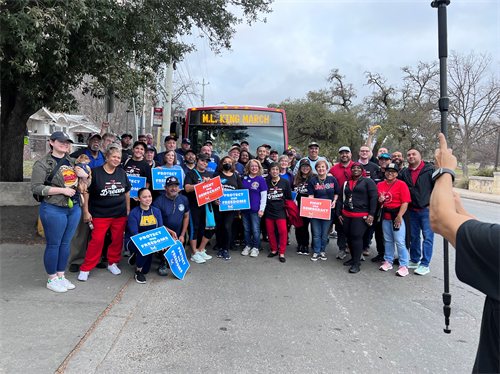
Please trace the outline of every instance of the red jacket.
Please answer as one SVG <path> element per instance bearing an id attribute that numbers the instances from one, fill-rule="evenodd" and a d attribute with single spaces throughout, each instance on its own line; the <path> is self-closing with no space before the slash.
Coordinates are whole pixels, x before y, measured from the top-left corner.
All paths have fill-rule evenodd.
<path id="1" fill-rule="evenodd" d="M 303 222 L 301 216 L 300 218 L 300 213 L 299 209 L 296 204 L 296 203 L 291 200 L 286 200 L 285 203 L 285 208 L 287 215 L 290 220 L 291 224 L 296 227 L 301 227 L 303 226 Z"/>

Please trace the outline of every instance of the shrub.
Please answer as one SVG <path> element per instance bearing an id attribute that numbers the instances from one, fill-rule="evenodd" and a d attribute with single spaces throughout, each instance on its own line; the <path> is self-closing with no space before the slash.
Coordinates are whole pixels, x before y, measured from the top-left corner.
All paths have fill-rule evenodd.
<path id="1" fill-rule="evenodd" d="M 456 188 L 467 189 L 468 191 L 469 187 L 469 180 L 468 178 L 464 178 L 457 181 L 455 186 Z"/>
<path id="2" fill-rule="evenodd" d="M 495 176 L 494 175 L 494 170 L 493 168 L 487 169 L 489 168 L 484 168 L 486 169 L 479 170 L 474 173 L 474 176 L 491 177 Z"/>

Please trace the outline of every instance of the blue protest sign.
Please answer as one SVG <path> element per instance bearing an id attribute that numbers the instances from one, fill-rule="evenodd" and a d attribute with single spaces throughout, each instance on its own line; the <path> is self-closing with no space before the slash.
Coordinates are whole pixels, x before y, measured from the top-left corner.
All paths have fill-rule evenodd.
<path id="1" fill-rule="evenodd" d="M 248 190 L 236 190 L 232 191 L 224 191 L 223 196 L 219 198 L 221 204 L 219 207 L 220 211 L 243 210 L 250 209 L 250 205 L 249 192 Z"/>
<path id="2" fill-rule="evenodd" d="M 154 168 L 152 170 L 153 190 L 163 190 L 166 178 L 170 176 L 174 176 L 178 178 L 180 182 L 179 189 L 183 190 L 183 184 L 184 182 L 183 177 L 183 173 L 181 169 L 172 169 L 166 168 L 162 169 Z"/>
<path id="3" fill-rule="evenodd" d="M 130 198 L 137 197 L 138 197 L 138 189 L 146 187 L 146 178 L 142 177 L 128 176 L 128 178 L 131 184 L 130 196 Z"/>
<path id="4" fill-rule="evenodd" d="M 217 164 L 211 161 L 209 161 L 207 166 L 206 169 L 207 170 L 212 173 L 216 172 Z"/>
<path id="5" fill-rule="evenodd" d="M 296 201 L 297 193 L 296 192 L 292 192 L 292 201 L 296 202 L 294 201 Z"/>
<path id="6" fill-rule="evenodd" d="M 166 229 L 163 225 L 162 227 L 154 229 L 132 236 L 131 239 L 137 247 L 143 256 L 145 256 L 171 246 L 175 244 L 175 242 Z"/>
<path id="7" fill-rule="evenodd" d="M 176 244 L 171 247 L 164 255 L 170 266 L 172 273 L 179 279 L 183 280 L 186 272 L 190 266 L 185 253 L 183 246 L 180 241 L 177 241 Z"/>

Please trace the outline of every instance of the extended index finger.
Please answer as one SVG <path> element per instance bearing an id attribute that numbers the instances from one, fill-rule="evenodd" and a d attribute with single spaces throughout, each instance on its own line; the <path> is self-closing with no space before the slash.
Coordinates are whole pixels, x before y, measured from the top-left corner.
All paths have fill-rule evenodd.
<path id="1" fill-rule="evenodd" d="M 439 139 L 441 151 L 446 152 L 447 152 L 448 148 L 447 145 L 447 141 L 443 133 L 439 133 Z"/>

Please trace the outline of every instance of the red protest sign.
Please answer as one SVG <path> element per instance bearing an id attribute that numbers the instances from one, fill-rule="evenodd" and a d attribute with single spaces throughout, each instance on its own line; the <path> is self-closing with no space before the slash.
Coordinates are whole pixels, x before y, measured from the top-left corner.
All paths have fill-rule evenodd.
<path id="1" fill-rule="evenodd" d="M 331 212 L 331 205 L 332 201 L 328 199 L 323 199 L 307 198 L 303 197 L 301 200 L 300 216 L 309 218 L 313 218 L 326 220 L 330 220 Z"/>
<path id="2" fill-rule="evenodd" d="M 201 206 L 207 203 L 218 199 L 223 196 L 223 191 L 220 179 L 220 177 L 216 177 L 207 182 L 201 183 L 194 186 L 196 198 L 199 206 Z"/>

